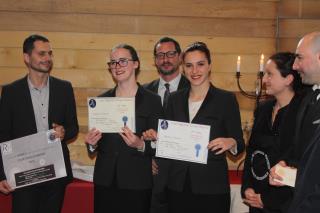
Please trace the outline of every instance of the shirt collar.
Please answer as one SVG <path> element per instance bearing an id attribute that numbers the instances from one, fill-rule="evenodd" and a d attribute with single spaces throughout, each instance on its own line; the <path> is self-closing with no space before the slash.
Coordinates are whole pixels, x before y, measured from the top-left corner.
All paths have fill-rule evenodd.
<path id="1" fill-rule="evenodd" d="M 40 89 L 34 86 L 31 81 L 28 75 L 27 79 L 29 88 L 34 90 L 38 90 L 47 89 L 49 88 L 49 75 L 47 81 L 44 87 L 40 88 Z"/>
<path id="2" fill-rule="evenodd" d="M 320 85 L 319 84 L 315 84 L 315 86 L 314 84 L 312 88 L 314 92 L 316 89 L 320 89 Z"/>
<path id="3" fill-rule="evenodd" d="M 176 90 L 178 87 L 181 77 L 181 73 L 179 73 L 175 78 L 168 82 L 167 82 L 162 78 L 160 76 L 159 86 L 163 88 L 165 88 L 165 83 L 169 83 L 170 85 L 170 91 Z"/>

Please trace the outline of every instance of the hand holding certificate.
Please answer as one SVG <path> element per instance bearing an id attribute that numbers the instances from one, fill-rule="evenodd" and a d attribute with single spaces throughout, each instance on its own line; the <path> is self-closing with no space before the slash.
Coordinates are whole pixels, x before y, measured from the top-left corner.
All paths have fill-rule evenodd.
<path id="1" fill-rule="evenodd" d="M 279 182 L 285 185 L 287 185 L 293 187 L 295 186 L 295 182 L 296 178 L 297 170 L 296 168 L 286 167 L 280 166 L 282 165 L 277 164 L 275 167 L 275 173 L 281 177 L 283 179 L 281 180 L 275 179 L 275 181 Z"/>
<path id="2" fill-rule="evenodd" d="M 88 100 L 88 113 L 89 113 L 88 117 L 89 129 L 95 128 L 104 133 L 117 133 L 122 132 L 122 127 L 126 126 L 131 129 L 132 132 L 135 132 L 135 98 L 106 97 L 89 97 Z"/>
<path id="3" fill-rule="evenodd" d="M 156 151 L 156 156 L 166 158 L 187 161 L 198 163 L 207 164 L 207 159 L 208 151 L 207 146 L 209 142 L 210 126 L 206 125 L 195 124 L 180 122 L 159 119 L 158 130 L 158 139 Z"/>
<path id="4" fill-rule="evenodd" d="M 3 160 L 4 170 L 6 175 L 7 181 L 12 188 L 18 188 L 63 177 L 67 176 L 60 139 L 55 137 L 53 130 L 42 132 L 24 137 L 9 141 L 0 144 L 1 152 Z"/>

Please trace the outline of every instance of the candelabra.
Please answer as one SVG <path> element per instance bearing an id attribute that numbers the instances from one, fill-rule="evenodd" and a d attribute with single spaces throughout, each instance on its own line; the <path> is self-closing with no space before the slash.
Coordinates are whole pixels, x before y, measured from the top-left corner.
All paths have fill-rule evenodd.
<path id="1" fill-rule="evenodd" d="M 256 85 L 255 92 L 246 92 L 246 91 L 242 89 L 240 82 L 240 78 L 241 76 L 240 72 L 236 72 L 237 85 L 239 90 L 242 95 L 246 97 L 251 99 L 255 99 L 257 105 L 259 102 L 261 97 L 265 97 L 265 96 L 262 91 L 263 91 L 262 87 L 263 71 L 259 71 L 257 75 Z"/>

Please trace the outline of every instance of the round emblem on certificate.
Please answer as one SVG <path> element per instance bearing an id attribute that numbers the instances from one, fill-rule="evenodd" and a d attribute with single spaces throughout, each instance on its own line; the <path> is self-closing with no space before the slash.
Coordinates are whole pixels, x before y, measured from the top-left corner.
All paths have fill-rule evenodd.
<path id="1" fill-rule="evenodd" d="M 45 159 L 41 158 L 39 161 L 39 164 L 42 166 L 44 166 L 46 162 Z"/>
<path id="2" fill-rule="evenodd" d="M 51 142 L 55 142 L 53 141 L 57 138 L 56 137 L 54 133 L 50 133 L 49 136 L 50 143 Z"/>
<path id="3" fill-rule="evenodd" d="M 168 122 L 166 120 L 162 120 L 160 124 L 161 128 L 165 130 L 166 129 L 168 128 Z"/>
<path id="4" fill-rule="evenodd" d="M 89 101 L 89 105 L 91 108 L 95 108 L 96 104 L 96 101 L 94 99 L 90 99 Z"/>
<path id="5" fill-rule="evenodd" d="M 122 120 L 125 124 L 128 120 L 128 117 L 127 116 L 123 116 L 122 119 Z"/>

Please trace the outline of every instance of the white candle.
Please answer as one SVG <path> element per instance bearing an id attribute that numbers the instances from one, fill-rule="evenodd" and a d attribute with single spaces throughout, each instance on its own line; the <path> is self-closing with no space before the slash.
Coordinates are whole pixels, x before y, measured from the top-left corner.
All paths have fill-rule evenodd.
<path id="1" fill-rule="evenodd" d="M 259 71 L 263 72 L 264 68 L 264 56 L 265 55 L 261 54 L 260 61 L 260 67 Z"/>
<path id="2" fill-rule="evenodd" d="M 239 73 L 240 73 L 240 70 L 241 58 L 239 55 L 237 59 L 237 63 L 236 72 Z"/>

